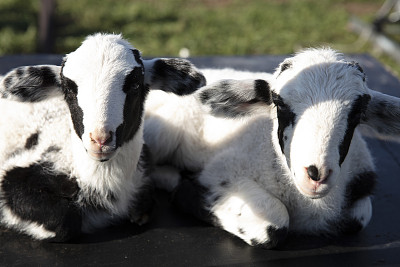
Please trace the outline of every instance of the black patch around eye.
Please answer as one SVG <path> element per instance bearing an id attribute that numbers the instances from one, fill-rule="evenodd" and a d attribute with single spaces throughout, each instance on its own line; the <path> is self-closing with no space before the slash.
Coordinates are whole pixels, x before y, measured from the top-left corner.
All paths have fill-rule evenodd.
<path id="1" fill-rule="evenodd" d="M 68 105 L 71 114 L 71 118 L 74 126 L 74 129 L 76 133 L 79 137 L 81 140 L 84 131 L 83 118 L 83 111 L 79 105 L 78 104 L 77 95 L 71 92 L 69 92 L 65 94 L 65 99 Z"/>
<path id="2" fill-rule="evenodd" d="M 117 127 L 116 132 L 116 144 L 118 148 L 133 138 L 139 128 L 140 127 L 144 109 L 144 102 L 147 95 L 149 91 L 148 87 L 144 85 L 144 77 L 142 73 L 142 69 L 140 67 L 136 67 L 125 77 L 125 81 L 123 86 L 123 90 L 126 94 L 123 113 L 123 123 Z"/>
<path id="3" fill-rule="evenodd" d="M 64 63 L 63 61 L 61 72 L 61 77 L 62 89 L 64 94 L 64 98 L 68 106 L 70 111 L 71 117 L 73 123 L 74 129 L 79 138 L 82 139 L 83 131 L 84 133 L 83 116 L 83 111 L 79 105 L 78 104 L 77 96 L 78 88 L 75 82 L 68 78 L 63 75 L 63 71 Z"/>
<path id="4" fill-rule="evenodd" d="M 282 153 L 284 154 L 285 139 L 284 132 L 287 127 L 291 125 L 293 126 L 295 122 L 296 116 L 296 114 L 292 111 L 288 105 L 284 103 L 282 98 L 278 95 L 274 93 L 273 92 L 272 96 L 277 109 L 278 127 L 278 138 Z"/>
<path id="5" fill-rule="evenodd" d="M 139 88 L 143 83 L 144 77 L 143 73 L 143 69 L 139 67 L 134 67 L 132 71 L 125 77 L 125 81 L 123 87 L 123 92 L 126 93 L 139 90 Z"/>
<path id="6" fill-rule="evenodd" d="M 351 142 L 355 129 L 360 122 L 361 118 L 365 112 L 367 108 L 369 102 L 372 96 L 365 94 L 358 97 L 354 102 L 348 115 L 347 122 L 347 126 L 344 137 L 342 141 L 339 146 L 339 156 L 340 154 L 339 165 L 341 166 L 347 155 Z"/>

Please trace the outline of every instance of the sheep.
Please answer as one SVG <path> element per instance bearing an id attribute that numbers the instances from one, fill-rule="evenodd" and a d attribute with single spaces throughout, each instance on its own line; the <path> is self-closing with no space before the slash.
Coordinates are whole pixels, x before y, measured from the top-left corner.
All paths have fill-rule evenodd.
<path id="1" fill-rule="evenodd" d="M 158 58 L 144 61 L 139 52 L 118 34 L 98 34 L 87 37 L 78 49 L 66 55 L 61 66 L 45 65 L 19 67 L 6 74 L 0 84 L 0 108 L 1 112 L 0 127 L 0 225 L 28 235 L 34 239 L 60 242 L 77 239 L 81 233 L 88 233 L 126 219 L 140 225 L 147 222 L 153 204 L 152 186 L 148 174 L 151 164 L 151 158 L 143 139 L 143 115 L 144 101 L 149 89 L 158 89 L 179 94 L 190 93 L 205 83 L 205 79 L 188 60 Z"/>
<path id="2" fill-rule="evenodd" d="M 346 61 L 343 55 L 329 48 L 306 49 L 282 62 L 271 77 L 265 73 L 265 79 L 221 80 L 201 88 L 192 95 L 180 98 L 161 92 L 152 92 L 146 105 L 144 138 L 158 166 L 151 175 L 159 187 L 172 192 L 172 202 L 180 209 L 229 232 L 252 246 L 258 246 L 269 249 L 282 245 L 289 233 L 332 236 L 358 232 L 369 223 L 372 213 L 371 199 L 377 178 L 371 154 L 360 132 L 359 125 L 367 126 L 386 136 L 400 135 L 400 99 L 368 89 L 365 72 L 358 63 Z"/>

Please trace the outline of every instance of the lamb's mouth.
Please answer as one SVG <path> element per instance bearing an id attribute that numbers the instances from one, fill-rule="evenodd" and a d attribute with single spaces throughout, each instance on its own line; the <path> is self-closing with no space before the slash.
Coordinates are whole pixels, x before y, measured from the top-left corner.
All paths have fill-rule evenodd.
<path id="1" fill-rule="evenodd" d="M 113 156 L 117 153 L 115 153 L 116 151 L 115 150 L 107 152 L 96 152 L 89 150 L 87 150 L 88 155 L 94 160 L 102 162 L 105 162 L 113 158 Z"/>
<path id="2" fill-rule="evenodd" d="M 298 185 L 296 184 L 297 187 L 302 194 L 310 198 L 315 199 L 321 198 L 328 194 L 330 190 L 330 187 L 325 183 L 314 183 L 316 184 L 305 186 L 304 184 L 302 185 Z"/>

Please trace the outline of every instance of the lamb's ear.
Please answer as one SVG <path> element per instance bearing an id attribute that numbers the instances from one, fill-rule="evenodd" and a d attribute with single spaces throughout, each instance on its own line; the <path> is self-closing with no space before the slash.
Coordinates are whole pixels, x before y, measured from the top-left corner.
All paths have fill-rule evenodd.
<path id="1" fill-rule="evenodd" d="M 268 81 L 262 80 L 222 80 L 201 88 L 196 94 L 199 99 L 202 103 L 210 108 L 213 115 L 227 117 L 236 117 L 249 115 L 260 110 L 260 108 L 265 111 L 265 107 L 272 105 L 272 95 Z"/>
<path id="2" fill-rule="evenodd" d="M 172 59 L 156 58 L 158 59 L 147 60 L 143 60 L 145 71 L 145 84 L 151 89 L 158 89 L 169 92 L 172 92 L 179 95 L 189 94 L 206 84 L 206 80 L 202 73 L 190 62 L 185 59 L 170 58 Z"/>
<path id="3" fill-rule="evenodd" d="M 361 123 L 365 124 L 373 128 L 377 132 L 382 135 L 390 136 L 393 135 L 400 135 L 400 98 L 395 97 L 381 93 L 376 91 L 370 90 L 371 99 L 366 110 L 365 115 L 361 119 Z"/>
<path id="4" fill-rule="evenodd" d="M 0 84 L 0 97 L 23 102 L 37 102 L 48 98 L 54 96 L 62 94 L 60 78 L 60 73 L 61 67 L 54 65 L 38 65 L 36 66 L 25 66 L 16 68 L 7 73 L 1 81 Z"/>

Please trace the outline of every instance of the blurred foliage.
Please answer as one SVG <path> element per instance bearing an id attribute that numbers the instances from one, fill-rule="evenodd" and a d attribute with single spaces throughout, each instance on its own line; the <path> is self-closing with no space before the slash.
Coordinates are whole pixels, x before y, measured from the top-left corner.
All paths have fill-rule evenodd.
<path id="1" fill-rule="evenodd" d="M 95 32 L 108 32 L 121 33 L 147 56 L 177 56 L 181 47 L 189 48 L 191 56 L 206 55 L 289 54 L 303 47 L 318 46 L 331 46 L 346 53 L 372 52 L 376 51 L 369 44 L 356 45 L 359 36 L 350 32 L 347 27 L 350 16 L 354 14 L 366 21 L 371 22 L 384 0 L 269 0 L 135 0 L 57 0 L 55 23 L 56 27 L 54 53 L 67 53 L 77 48 L 86 36 Z M 27 53 L 35 53 L 37 49 L 38 15 L 41 0 L 0 0 L 0 54 Z M 396 67 L 396 64 L 387 57 L 383 59 L 389 65 Z"/>
<path id="2" fill-rule="evenodd" d="M 28 0 L 30 1 L 20 0 L 0 0 L 0 54 L 23 53 L 32 53 L 36 52 L 37 31 L 38 1 Z"/>

